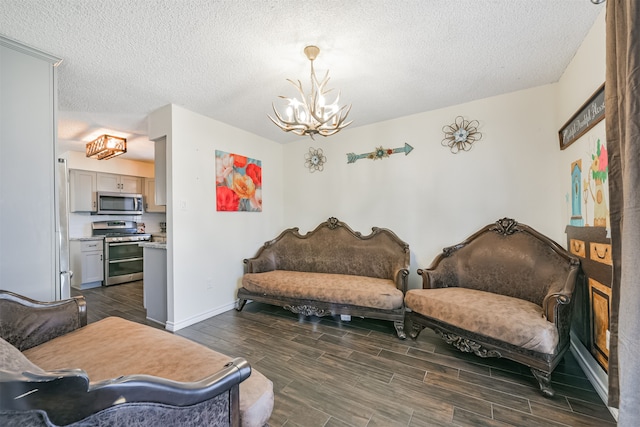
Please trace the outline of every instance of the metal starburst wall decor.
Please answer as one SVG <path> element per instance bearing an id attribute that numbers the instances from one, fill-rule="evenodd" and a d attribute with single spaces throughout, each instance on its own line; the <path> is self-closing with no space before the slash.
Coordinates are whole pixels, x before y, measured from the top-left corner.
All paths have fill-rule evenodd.
<path id="1" fill-rule="evenodd" d="M 458 116 L 453 124 L 449 125 L 445 125 L 442 129 L 445 135 L 445 136 L 441 143 L 444 146 L 448 146 L 451 152 L 455 154 L 461 151 L 469 151 L 475 142 L 479 141 L 482 137 L 482 133 L 478 132 L 479 123 L 477 120 L 469 121 L 465 120 L 462 116 Z"/>
<path id="2" fill-rule="evenodd" d="M 309 152 L 305 156 L 305 167 L 307 167 L 311 173 L 317 171 L 321 172 L 324 168 L 324 163 L 326 163 L 326 158 L 323 153 L 323 150 L 319 148 L 317 149 L 310 147 Z"/>

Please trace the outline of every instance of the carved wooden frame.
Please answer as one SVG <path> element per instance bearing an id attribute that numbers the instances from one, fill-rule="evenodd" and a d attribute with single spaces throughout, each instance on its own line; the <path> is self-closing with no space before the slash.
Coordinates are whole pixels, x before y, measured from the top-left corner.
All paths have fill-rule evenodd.
<path id="1" fill-rule="evenodd" d="M 570 272 L 562 292 L 550 292 L 544 299 L 542 307 L 547 319 L 555 324 L 558 330 L 559 342 L 554 354 L 546 354 L 524 349 L 506 342 L 468 331 L 417 312 L 407 312 L 407 321 L 410 325 L 410 336 L 415 339 L 425 327 L 432 329 L 448 343 L 465 352 L 471 352 L 481 357 L 501 357 L 521 363 L 529 367 L 539 384 L 542 394 L 547 397 L 552 397 L 554 393 L 551 383 L 551 373 L 562 359 L 570 344 L 569 334 L 573 287 L 580 267 L 580 261 L 552 240 L 528 226 L 509 218 L 503 218 L 484 227 L 460 243 L 446 248 L 434 260 L 428 269 L 418 269 L 418 274 L 422 277 L 424 290 L 438 287 L 431 281 L 430 272 L 435 270 L 443 259 L 454 255 L 458 251 L 483 234 L 493 232 L 507 236 L 517 233 L 526 233 L 543 242 L 554 252 L 565 259 L 570 266 Z"/>
<path id="2" fill-rule="evenodd" d="M 526 350 L 508 343 L 468 331 L 415 312 L 408 312 L 406 322 L 409 326 L 409 336 L 415 340 L 424 328 L 432 329 L 446 342 L 463 352 L 469 352 L 483 358 L 491 357 L 508 359 L 528 366 L 538 382 L 542 394 L 547 397 L 551 397 L 555 394 L 551 384 L 551 374 L 563 357 L 570 345 L 568 341 L 553 355 Z"/>
<path id="3" fill-rule="evenodd" d="M 248 300 L 255 301 L 282 307 L 292 312 L 305 316 L 314 315 L 320 317 L 328 316 L 345 315 L 392 321 L 397 335 L 401 339 L 406 339 L 404 325 L 406 312 L 404 302 L 400 308 L 388 310 L 345 304 L 341 304 L 305 299 L 290 298 L 254 293 L 242 287 L 237 291 L 238 305 L 237 310 L 241 311 Z M 350 232 L 351 235 L 360 240 L 370 240 L 381 234 L 387 234 L 397 243 L 404 254 L 404 262 L 405 268 L 399 270 L 393 279 L 397 288 L 406 294 L 409 271 L 410 255 L 409 245 L 403 241 L 392 231 L 384 228 L 372 227 L 372 232 L 368 235 L 364 236 L 359 232 L 354 231 L 346 224 L 331 216 L 327 221 L 320 224 L 313 230 L 301 236 L 297 227 L 284 230 L 278 237 L 264 244 L 253 258 L 243 260 L 245 273 L 257 272 L 254 263 L 266 249 L 274 245 L 286 235 L 290 234 L 300 239 L 309 239 L 320 229 L 325 227 L 332 230 L 341 227 Z"/>

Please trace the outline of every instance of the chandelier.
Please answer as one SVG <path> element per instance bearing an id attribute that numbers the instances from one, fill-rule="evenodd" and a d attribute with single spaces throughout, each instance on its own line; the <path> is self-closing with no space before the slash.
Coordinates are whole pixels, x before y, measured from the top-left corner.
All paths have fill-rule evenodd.
<path id="1" fill-rule="evenodd" d="M 124 138 L 104 134 L 93 141 L 86 144 L 86 157 L 94 158 L 100 160 L 106 160 L 120 155 L 126 153 L 126 139 Z"/>
<path id="2" fill-rule="evenodd" d="M 272 102 L 275 118 L 268 115 L 272 122 L 286 132 L 290 132 L 302 136 L 309 135 L 313 140 L 315 135 L 328 136 L 335 134 L 345 127 L 352 123 L 352 121 L 345 122 L 352 105 L 339 107 L 340 91 L 332 103 L 327 103 L 325 97 L 332 89 L 326 89 L 329 78 L 328 71 L 320 82 L 315 74 L 313 64 L 321 49 L 315 46 L 306 46 L 304 52 L 311 63 L 311 91 L 309 95 L 305 95 L 300 80 L 296 83 L 290 79 L 286 79 L 299 91 L 301 99 L 278 96 L 288 102 L 284 115 L 280 114 Z"/>

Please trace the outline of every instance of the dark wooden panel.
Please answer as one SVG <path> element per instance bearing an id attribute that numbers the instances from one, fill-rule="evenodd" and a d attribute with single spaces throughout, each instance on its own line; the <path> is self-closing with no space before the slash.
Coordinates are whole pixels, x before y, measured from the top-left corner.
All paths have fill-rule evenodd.
<path id="1" fill-rule="evenodd" d="M 577 285 L 574 300 L 574 311 L 572 321 L 572 329 L 579 339 L 591 353 L 604 370 L 608 371 L 608 350 L 606 346 L 606 335 L 609 325 L 612 272 L 611 243 L 605 227 L 585 227 L 567 226 L 565 230 L 567 234 L 567 243 L 571 251 L 577 254 L 579 251 L 583 275 Z"/>
<path id="2" fill-rule="evenodd" d="M 609 329 L 610 309 L 611 289 L 593 279 L 589 279 L 590 298 L 592 310 L 592 319 L 591 319 L 593 343 L 592 352 L 600 365 L 608 372 L 608 363 L 609 353 L 607 339 L 607 332 Z"/>

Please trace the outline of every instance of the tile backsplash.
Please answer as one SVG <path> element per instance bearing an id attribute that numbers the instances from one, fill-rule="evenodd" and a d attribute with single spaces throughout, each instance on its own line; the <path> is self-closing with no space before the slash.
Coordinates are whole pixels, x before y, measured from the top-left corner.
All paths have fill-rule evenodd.
<path id="1" fill-rule="evenodd" d="M 92 215 L 88 213 L 69 213 L 69 238 L 75 238 L 88 237 L 92 235 L 91 223 L 98 221 L 119 220 L 127 220 L 145 223 L 145 233 L 159 233 L 161 230 L 160 223 L 166 221 L 166 213 L 145 213 L 141 215 Z"/>

